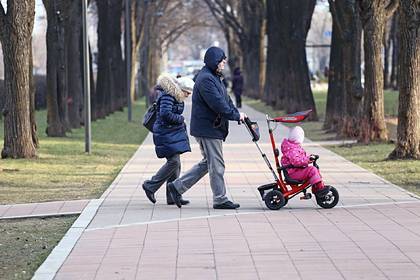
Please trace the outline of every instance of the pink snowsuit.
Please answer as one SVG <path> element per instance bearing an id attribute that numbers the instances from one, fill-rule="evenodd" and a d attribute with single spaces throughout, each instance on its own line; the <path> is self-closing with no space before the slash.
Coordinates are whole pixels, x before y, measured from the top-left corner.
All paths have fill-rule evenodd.
<path id="1" fill-rule="evenodd" d="M 308 180 L 313 187 L 312 191 L 315 192 L 323 188 L 323 184 L 317 184 L 322 182 L 322 178 L 317 168 L 313 166 L 308 166 L 310 159 L 310 155 L 307 154 L 301 146 L 300 144 L 289 140 L 290 139 L 285 138 L 281 145 L 281 151 L 283 155 L 281 161 L 282 166 L 292 165 L 298 167 L 306 167 L 304 168 L 293 168 L 287 169 L 290 178 L 297 180 Z"/>

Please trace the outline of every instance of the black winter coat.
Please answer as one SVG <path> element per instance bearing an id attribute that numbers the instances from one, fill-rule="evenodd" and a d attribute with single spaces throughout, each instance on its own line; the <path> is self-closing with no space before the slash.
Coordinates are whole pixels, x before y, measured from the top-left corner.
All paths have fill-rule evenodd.
<path id="1" fill-rule="evenodd" d="M 201 69 L 196 78 L 193 92 L 192 101 L 191 128 L 190 133 L 194 136 L 199 137 L 219 139 L 225 140 L 228 134 L 229 127 L 228 120 L 234 120 L 239 121 L 240 115 L 227 93 L 226 89 L 222 82 L 220 77 L 216 72 L 217 66 L 225 56 L 224 51 L 216 47 L 211 47 L 206 53 L 204 61 L 206 65 Z"/>

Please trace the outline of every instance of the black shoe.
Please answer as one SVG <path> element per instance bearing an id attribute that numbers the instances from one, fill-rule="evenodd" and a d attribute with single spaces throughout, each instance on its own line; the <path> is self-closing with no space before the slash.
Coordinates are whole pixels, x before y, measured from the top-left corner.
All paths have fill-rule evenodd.
<path id="1" fill-rule="evenodd" d="M 151 191 L 146 188 L 145 187 L 143 183 L 142 187 L 145 192 L 146 195 L 149 200 L 154 204 L 156 203 L 156 198 L 155 200 L 154 192 Z"/>
<path id="2" fill-rule="evenodd" d="M 173 184 L 174 183 L 168 183 L 167 186 L 168 192 L 171 198 L 177 206 L 179 208 L 183 207 L 182 206 L 182 201 L 181 203 L 182 196 L 178 192 Z"/>
<path id="3" fill-rule="evenodd" d="M 186 200 L 181 197 L 180 202 L 181 200 L 181 205 L 186 205 L 190 203 L 190 201 L 188 200 Z M 175 202 L 168 198 L 167 199 L 167 204 L 170 205 L 174 205 L 175 203 Z"/>
<path id="4" fill-rule="evenodd" d="M 330 191 L 330 187 L 329 186 L 325 186 L 324 188 L 316 192 L 315 195 L 316 197 L 321 198 L 325 197 L 329 192 Z"/>
<path id="5" fill-rule="evenodd" d="M 221 204 L 214 204 L 213 207 L 215 209 L 236 209 L 240 207 L 240 204 L 236 203 L 234 203 L 231 201 L 227 201 Z"/>

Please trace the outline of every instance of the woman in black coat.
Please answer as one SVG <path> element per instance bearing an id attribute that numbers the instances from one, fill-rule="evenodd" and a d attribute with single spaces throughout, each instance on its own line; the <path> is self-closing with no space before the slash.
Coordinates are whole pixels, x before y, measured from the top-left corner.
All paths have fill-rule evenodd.
<path id="1" fill-rule="evenodd" d="M 159 76 L 156 87 L 157 97 L 157 104 L 158 108 L 156 121 L 153 127 L 153 138 L 156 153 L 159 158 L 166 158 L 166 162 L 151 179 L 147 180 L 143 183 L 143 188 L 148 198 L 152 203 L 156 203 L 155 192 L 166 182 L 171 182 L 179 177 L 181 168 L 180 154 L 191 151 L 190 145 L 183 116 L 182 115 L 184 108 L 184 101 L 192 92 L 194 83 L 190 78 L 184 77 L 177 79 L 165 74 Z M 166 195 L 168 204 L 174 204 L 167 190 Z M 182 204 L 189 204 L 188 200 L 182 200 Z"/>

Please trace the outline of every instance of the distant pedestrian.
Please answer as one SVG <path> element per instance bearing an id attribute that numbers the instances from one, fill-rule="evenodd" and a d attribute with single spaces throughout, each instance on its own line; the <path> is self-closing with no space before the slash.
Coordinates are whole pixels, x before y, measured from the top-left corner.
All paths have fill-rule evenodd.
<path id="1" fill-rule="evenodd" d="M 222 145 L 228 134 L 228 120 L 238 121 L 243 119 L 247 116 L 236 109 L 227 93 L 226 89 L 221 80 L 222 72 L 226 63 L 226 57 L 224 51 L 217 47 L 212 47 L 207 50 L 204 58 L 205 66 L 201 69 L 196 78 L 192 99 L 191 128 L 191 135 L 195 137 L 199 145 L 203 157 L 201 161 L 195 165 L 181 177 L 168 184 L 168 188 L 173 199 L 179 208 L 182 205 L 180 199 L 182 194 L 188 190 L 205 175 L 209 172 L 210 184 L 213 194 L 213 208 L 218 209 L 235 209 L 241 206 L 229 200 L 226 195 L 226 188 L 224 178 L 224 172 L 225 168 Z"/>
<path id="2" fill-rule="evenodd" d="M 184 108 L 184 100 L 192 93 L 194 82 L 189 78 L 185 77 L 177 79 L 165 74 L 159 76 L 156 87 L 157 99 L 157 118 L 153 128 L 153 140 L 158 158 L 166 158 L 166 162 L 151 179 L 145 181 L 142 186 L 148 198 L 152 203 L 156 203 L 155 192 L 166 182 L 170 182 L 179 177 L 181 168 L 180 154 L 191 151 L 189 140 L 184 119 L 182 115 Z M 173 200 L 169 194 L 167 189 L 166 194 L 167 204 L 174 204 Z M 187 200 L 183 200 L 181 196 L 180 203 L 184 205 L 190 202 Z"/>
<path id="3" fill-rule="evenodd" d="M 232 90 L 235 96 L 236 106 L 237 108 L 241 108 L 241 97 L 243 90 L 244 84 L 244 80 L 239 67 L 236 67 L 234 70 L 232 82 Z"/>
<path id="4" fill-rule="evenodd" d="M 228 89 L 228 82 L 227 78 L 223 78 L 222 81 L 222 82 L 226 89 Z"/>

